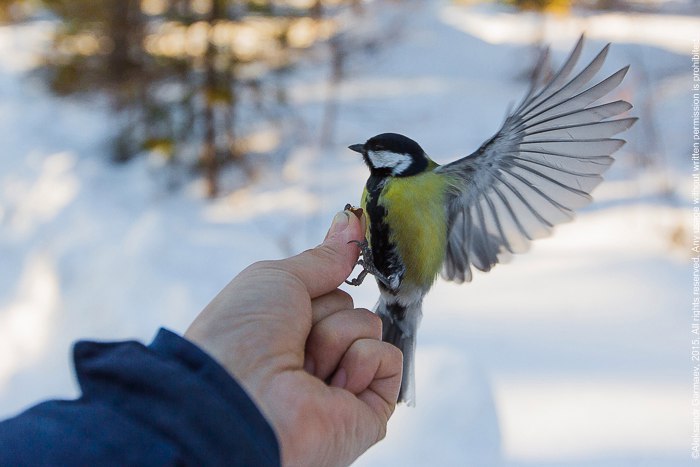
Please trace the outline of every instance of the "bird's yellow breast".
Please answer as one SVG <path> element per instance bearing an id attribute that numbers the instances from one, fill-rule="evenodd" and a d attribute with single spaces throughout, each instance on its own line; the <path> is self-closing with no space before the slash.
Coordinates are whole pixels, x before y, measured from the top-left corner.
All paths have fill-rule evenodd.
<path id="1" fill-rule="evenodd" d="M 442 177 L 429 170 L 414 176 L 389 178 L 379 195 L 378 202 L 386 211 L 385 221 L 390 226 L 389 239 L 396 247 L 406 267 L 402 284 L 407 283 L 421 287 L 430 287 L 440 270 L 445 256 L 447 227 L 445 204 L 445 194 L 446 186 Z M 383 221 L 369 218 L 369 222 Z M 363 206 L 367 197 L 364 196 Z"/>

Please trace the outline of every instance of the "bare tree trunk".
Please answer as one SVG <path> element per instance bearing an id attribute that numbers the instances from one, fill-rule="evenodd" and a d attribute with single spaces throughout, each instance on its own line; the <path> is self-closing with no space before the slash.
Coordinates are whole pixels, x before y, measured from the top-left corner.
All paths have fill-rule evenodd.
<path id="1" fill-rule="evenodd" d="M 207 183 L 207 194 L 210 198 L 216 196 L 218 192 L 218 164 L 216 154 L 214 113 L 213 106 L 209 98 L 205 103 L 204 118 L 205 130 L 201 158 L 201 162 L 203 166 Z"/>
<path id="2" fill-rule="evenodd" d="M 336 37 L 330 40 L 331 54 L 331 73 L 327 85 L 327 93 L 323 117 L 320 142 L 322 146 L 326 146 L 332 143 L 338 112 L 339 103 L 338 100 L 338 88 L 344 74 L 344 66 L 346 55 L 341 37 Z"/>
<path id="3" fill-rule="evenodd" d="M 218 180 L 220 168 L 220 164 L 217 156 L 216 137 L 216 112 L 215 107 L 216 103 L 214 97 L 217 93 L 217 78 L 214 63 L 217 53 L 216 48 L 210 39 L 204 59 L 205 64 L 204 101 L 204 137 L 200 160 L 203 167 L 207 184 L 207 194 L 210 198 L 216 196 L 218 192 Z M 218 19 L 222 17 L 224 5 L 222 0 L 215 0 L 207 19 L 211 25 Z"/>

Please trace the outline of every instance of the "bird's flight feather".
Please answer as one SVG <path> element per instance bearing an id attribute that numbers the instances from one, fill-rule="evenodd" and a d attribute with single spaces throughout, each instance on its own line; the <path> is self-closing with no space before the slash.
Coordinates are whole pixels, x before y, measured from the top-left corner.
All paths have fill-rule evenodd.
<path id="1" fill-rule="evenodd" d="M 633 106 L 622 100 L 590 106 L 618 86 L 627 72 L 627 66 L 594 85 L 589 85 L 602 66 L 608 51 L 608 45 L 576 76 L 569 78 L 580 56 L 583 43 L 582 36 L 560 70 L 548 81 L 544 80 L 548 67 L 545 53 L 536 68 L 531 86 L 524 99 L 507 118 L 498 133 L 470 156 L 436 168 L 435 172 L 447 176 L 452 186 L 447 204 L 448 222 L 448 240 L 442 274 L 446 279 L 458 282 L 469 281 L 472 277 L 471 266 L 486 272 L 512 254 L 526 251 L 531 240 L 548 235 L 554 225 L 572 219 L 574 210 L 591 202 L 590 192 L 603 180 L 601 176 L 614 161 L 610 156 L 626 142 L 612 137 L 632 126 L 636 118 L 608 119 L 628 110 Z"/>

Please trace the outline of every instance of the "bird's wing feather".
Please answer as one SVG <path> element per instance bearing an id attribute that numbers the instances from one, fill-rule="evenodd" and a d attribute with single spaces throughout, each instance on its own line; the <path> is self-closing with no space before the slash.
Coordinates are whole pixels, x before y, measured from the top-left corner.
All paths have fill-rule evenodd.
<path id="1" fill-rule="evenodd" d="M 636 118 L 608 119 L 628 110 L 633 106 L 622 100 L 591 106 L 596 101 L 616 88 L 622 81 L 627 71 L 627 66 L 593 86 L 589 84 L 602 66 L 608 51 L 608 45 L 577 75 L 569 79 L 581 53 L 583 42 L 582 36 L 561 69 L 549 81 L 542 78 L 547 74 L 546 58 L 540 61 L 534 75 L 532 84 L 524 99 L 507 118 L 498 133 L 472 155 L 439 167 L 435 171 L 446 176 L 451 186 L 447 202 L 448 222 L 448 241 L 442 274 L 446 279 L 460 282 L 472 280 L 471 266 L 486 272 L 512 254 L 526 251 L 531 240 L 548 235 L 556 224 L 572 219 L 574 210 L 591 202 L 590 192 L 603 180 L 601 176 L 613 162 L 611 155 L 626 142 L 612 137 L 632 126 Z"/>

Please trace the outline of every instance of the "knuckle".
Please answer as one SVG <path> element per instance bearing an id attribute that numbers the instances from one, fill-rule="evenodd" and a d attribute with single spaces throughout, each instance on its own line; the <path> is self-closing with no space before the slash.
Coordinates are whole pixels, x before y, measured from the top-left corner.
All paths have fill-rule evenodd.
<path id="1" fill-rule="evenodd" d="M 342 266 L 344 279 L 351 273 L 354 266 L 354 261 L 350 262 L 349 263 L 347 255 L 340 251 L 339 251 L 328 245 L 323 244 L 306 252 L 314 256 L 318 261 L 320 266 L 324 266 L 333 265 L 332 270 L 335 270 L 338 266 Z"/>
<path id="2" fill-rule="evenodd" d="M 363 325 L 372 331 L 372 335 L 377 339 L 381 339 L 382 331 L 382 321 L 380 317 L 375 313 L 365 308 L 355 308 L 354 311 L 356 317 L 359 314 L 362 318 Z"/>
<path id="3" fill-rule="evenodd" d="M 379 425 L 379 428 L 377 433 L 377 437 L 376 441 L 378 442 L 382 440 L 386 437 L 387 431 L 387 424 L 382 421 L 381 421 Z"/>
<path id="4" fill-rule="evenodd" d="M 334 297 L 339 303 L 341 309 L 354 309 L 354 302 L 351 296 L 346 292 L 340 289 L 335 289 L 332 293 Z"/>
<path id="5" fill-rule="evenodd" d="M 372 328 L 378 335 L 381 340 L 382 330 L 383 324 L 381 318 L 376 314 L 370 311 L 365 309 L 367 318 Z"/>
<path id="6" fill-rule="evenodd" d="M 256 269 L 267 269 L 276 268 L 277 261 L 273 260 L 262 260 L 254 262 L 251 266 L 251 268 Z"/>
<path id="7" fill-rule="evenodd" d="M 243 272 L 249 274 L 257 274 L 264 273 L 268 271 L 275 270 L 279 268 L 274 260 L 262 260 L 253 263 L 246 267 Z"/>
<path id="8" fill-rule="evenodd" d="M 303 283 L 295 272 L 293 267 L 288 263 L 283 260 L 261 260 L 251 264 L 242 272 L 247 275 L 261 279 L 275 282 L 280 287 L 300 287 L 305 288 Z"/>
<path id="9" fill-rule="evenodd" d="M 310 255 L 321 261 L 335 261 L 336 252 L 332 249 L 326 245 L 321 245 L 312 249 L 307 250 L 302 254 Z"/>
<path id="10" fill-rule="evenodd" d="M 387 356 L 389 361 L 392 366 L 396 366 L 403 367 L 403 354 L 401 350 L 397 347 L 392 344 L 386 343 L 382 343 L 384 346 L 384 350 Z"/>

